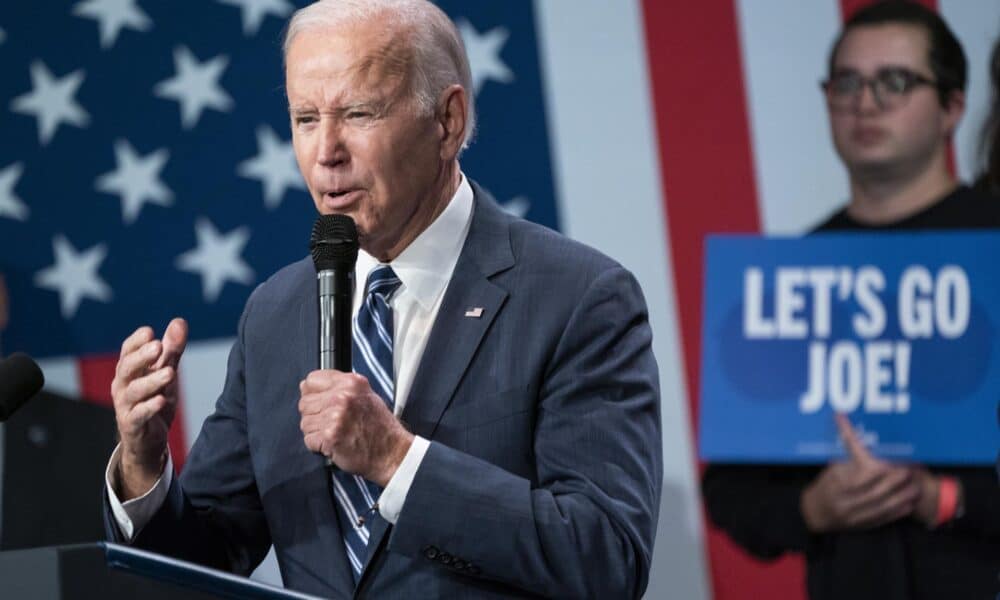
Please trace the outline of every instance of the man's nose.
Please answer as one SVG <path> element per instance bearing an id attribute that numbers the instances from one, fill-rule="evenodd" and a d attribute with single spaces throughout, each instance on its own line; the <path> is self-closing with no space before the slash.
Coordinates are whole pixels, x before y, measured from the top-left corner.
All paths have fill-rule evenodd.
<path id="1" fill-rule="evenodd" d="M 348 153 L 346 147 L 341 125 L 331 118 L 325 118 L 320 120 L 319 129 L 319 144 L 317 156 L 317 162 L 327 166 L 334 166 L 347 160 Z"/>
<path id="2" fill-rule="evenodd" d="M 858 113 L 867 114 L 880 112 L 882 109 L 881 103 L 876 95 L 874 83 L 870 82 L 866 82 L 858 92 L 855 101 L 855 109 Z"/>

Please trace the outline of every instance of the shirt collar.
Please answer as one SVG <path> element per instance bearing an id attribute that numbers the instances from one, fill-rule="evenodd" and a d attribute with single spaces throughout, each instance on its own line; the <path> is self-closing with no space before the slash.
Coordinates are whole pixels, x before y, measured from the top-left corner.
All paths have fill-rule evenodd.
<path id="1" fill-rule="evenodd" d="M 441 214 L 422 232 L 389 264 L 401 281 L 401 286 L 397 294 L 410 294 L 426 310 L 431 310 L 447 286 L 465 241 L 471 223 L 473 204 L 473 191 L 466 177 L 460 173 L 461 181 L 455 193 Z M 368 275 L 380 262 L 363 250 L 359 250 L 356 272 L 358 277 L 357 284 L 361 297 L 356 297 L 355 307 L 363 298 L 364 288 Z"/>

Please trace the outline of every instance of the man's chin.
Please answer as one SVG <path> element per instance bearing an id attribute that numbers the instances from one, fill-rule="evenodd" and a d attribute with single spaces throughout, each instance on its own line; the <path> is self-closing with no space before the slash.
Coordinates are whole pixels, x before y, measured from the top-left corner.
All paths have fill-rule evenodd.
<path id="1" fill-rule="evenodd" d="M 866 181 L 889 181 L 895 179 L 899 174 L 907 171 L 906 166 L 899 158 L 869 157 L 864 160 L 853 161 L 848 165 L 849 171 L 853 178 Z"/>

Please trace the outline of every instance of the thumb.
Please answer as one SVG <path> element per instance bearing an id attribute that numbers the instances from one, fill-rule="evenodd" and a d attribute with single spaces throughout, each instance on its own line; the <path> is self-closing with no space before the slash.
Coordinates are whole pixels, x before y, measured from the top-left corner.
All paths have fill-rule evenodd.
<path id="1" fill-rule="evenodd" d="M 163 352 L 158 363 L 159 367 L 170 365 L 176 367 L 186 346 L 188 335 L 188 326 L 185 320 L 180 318 L 175 318 L 168 325 L 162 338 Z"/>
<path id="2" fill-rule="evenodd" d="M 861 464 L 869 464 L 874 462 L 875 460 L 858 436 L 846 415 L 842 413 L 836 413 L 835 419 L 840 436 L 851 460 L 856 463 Z"/>

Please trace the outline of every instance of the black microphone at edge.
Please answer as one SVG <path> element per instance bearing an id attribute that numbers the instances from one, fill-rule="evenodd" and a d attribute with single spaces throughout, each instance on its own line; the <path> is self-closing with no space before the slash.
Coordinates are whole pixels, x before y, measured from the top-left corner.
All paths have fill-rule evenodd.
<path id="1" fill-rule="evenodd" d="M 355 281 L 355 268 L 359 246 L 357 230 L 352 218 L 344 214 L 319 215 L 313 227 L 310 243 L 310 250 L 317 273 L 320 323 L 319 338 L 319 369 L 334 369 L 344 372 L 352 372 L 352 310 Z"/>
<path id="2" fill-rule="evenodd" d="M 319 309 L 319 369 L 334 369 L 344 372 L 352 372 L 352 309 L 355 278 L 354 273 L 359 245 L 355 223 L 350 216 L 335 214 L 331 215 L 320 215 L 314 223 L 310 241 L 310 250 L 317 273 Z M 329 470 L 335 466 L 331 458 L 326 456 L 326 465 Z"/>
<path id="3" fill-rule="evenodd" d="M 4 422 L 25 403 L 39 392 L 44 384 L 44 376 L 36 362 L 26 354 L 16 353 L 5 359 L 0 360 L 0 422 Z"/>

